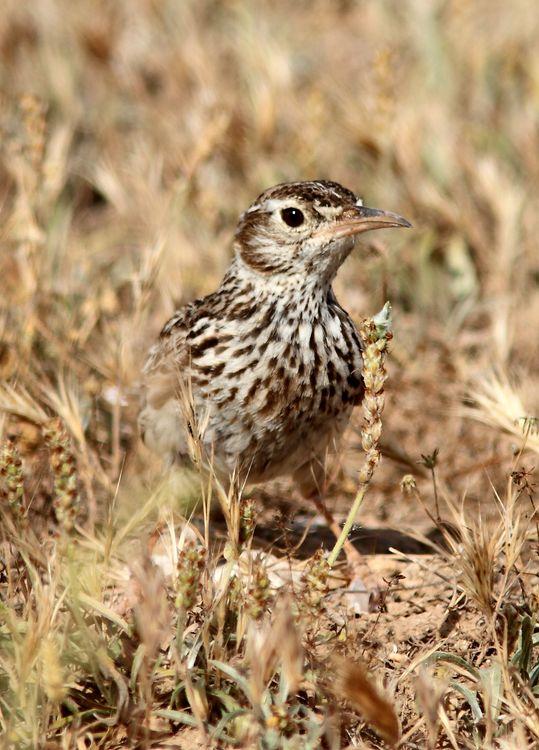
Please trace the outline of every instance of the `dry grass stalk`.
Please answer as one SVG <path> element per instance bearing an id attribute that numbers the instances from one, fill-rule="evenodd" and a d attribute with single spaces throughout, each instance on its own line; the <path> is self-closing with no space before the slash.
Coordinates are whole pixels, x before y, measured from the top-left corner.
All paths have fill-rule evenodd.
<path id="1" fill-rule="evenodd" d="M 293 696 L 298 689 L 303 676 L 303 650 L 297 623 L 293 618 L 291 602 L 286 596 L 277 601 L 273 617 L 252 622 L 247 633 L 246 660 L 250 668 L 250 683 L 252 688 L 254 703 L 261 703 L 263 694 L 280 666 L 283 685 L 281 696 L 283 700 Z"/>
<path id="2" fill-rule="evenodd" d="M 443 698 L 446 691 L 446 686 L 443 682 L 435 680 L 433 675 L 424 671 L 421 670 L 416 681 L 416 697 L 421 714 L 425 721 L 428 734 L 427 740 L 428 744 L 428 750 L 434 750 L 438 738 L 440 726 L 440 710 Z"/>
<path id="3" fill-rule="evenodd" d="M 150 727 L 153 707 L 154 669 L 159 650 L 162 642 L 169 634 L 171 630 L 171 618 L 162 573 L 150 560 L 146 559 L 134 569 L 134 576 L 138 589 L 138 601 L 134 610 L 134 615 L 137 629 L 143 649 L 142 665 L 138 677 L 138 681 L 140 692 L 140 710 L 144 717 L 144 731 L 147 738 Z M 117 674 L 114 665 L 110 663 L 109 670 L 118 687 L 119 693 L 123 694 L 122 681 L 122 676 Z M 119 699 L 117 708 L 120 712 L 124 707 Z M 109 664 L 108 657 L 105 663 Z"/>
<path id="4" fill-rule="evenodd" d="M 402 477 L 400 484 L 401 491 L 405 497 L 414 499 L 420 505 L 434 525 L 438 525 L 440 523 L 439 519 L 432 515 L 432 514 L 426 505 L 417 486 L 416 480 L 414 476 L 410 474 L 407 474 Z"/>

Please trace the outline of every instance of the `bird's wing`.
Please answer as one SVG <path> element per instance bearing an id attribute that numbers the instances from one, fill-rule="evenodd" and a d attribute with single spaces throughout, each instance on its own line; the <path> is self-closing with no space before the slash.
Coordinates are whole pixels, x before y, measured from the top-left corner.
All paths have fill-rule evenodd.
<path id="1" fill-rule="evenodd" d="M 179 309 L 162 329 L 159 341 L 151 348 L 143 370 L 142 404 L 139 419 L 139 425 L 142 436 L 147 445 L 156 452 L 166 457 L 172 457 L 186 453 L 185 436 L 181 416 L 180 392 L 185 382 L 189 367 L 189 348 L 187 342 L 187 337 L 197 319 L 201 300 L 196 300 Z"/>
<path id="2" fill-rule="evenodd" d="M 174 314 L 162 329 L 159 340 L 150 350 L 143 371 L 145 389 L 150 389 L 155 379 L 169 378 L 173 374 L 176 380 L 179 372 L 188 364 L 188 348 L 186 342 L 187 336 L 192 325 L 198 305 L 196 301 L 186 305 L 174 313 Z M 147 393 L 145 397 L 155 406 L 159 406 L 154 401 L 157 396 L 156 392 L 151 395 Z"/>

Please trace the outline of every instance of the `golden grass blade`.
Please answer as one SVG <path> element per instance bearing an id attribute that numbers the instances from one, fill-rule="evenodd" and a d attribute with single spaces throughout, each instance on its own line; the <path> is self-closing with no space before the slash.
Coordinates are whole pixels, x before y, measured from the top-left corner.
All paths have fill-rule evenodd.
<path id="1" fill-rule="evenodd" d="M 478 379 L 468 394 L 473 404 L 464 410 L 464 415 L 502 431 L 514 437 L 526 448 L 539 454 L 539 422 L 538 415 L 534 414 L 525 406 L 516 386 L 511 383 L 507 375 L 499 370 Z"/>

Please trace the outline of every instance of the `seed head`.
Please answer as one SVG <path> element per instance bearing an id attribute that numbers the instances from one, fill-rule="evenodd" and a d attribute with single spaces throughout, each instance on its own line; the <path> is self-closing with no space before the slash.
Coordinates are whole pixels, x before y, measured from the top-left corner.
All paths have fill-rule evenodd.
<path id="1" fill-rule="evenodd" d="M 65 532 L 69 532 L 73 527 L 78 508 L 79 500 L 76 460 L 73 452 L 70 438 L 62 422 L 58 417 L 49 421 L 43 428 L 44 437 L 50 452 L 50 463 L 54 479 L 54 492 L 53 505 L 57 521 Z"/>
<path id="2" fill-rule="evenodd" d="M 303 594 L 301 602 L 304 606 L 307 612 L 313 615 L 319 614 L 328 590 L 328 580 L 330 569 L 327 557 L 320 548 L 311 559 L 306 567 L 301 580 L 303 588 Z"/>
<path id="3" fill-rule="evenodd" d="M 254 562 L 250 584 L 247 591 L 246 608 L 247 614 L 254 620 L 260 620 L 273 599 L 273 595 L 270 588 L 270 581 L 264 565 L 258 560 Z"/>
<path id="4" fill-rule="evenodd" d="M 24 483 L 22 459 L 14 441 L 8 440 L 4 445 L 0 453 L 0 476 L 2 480 L 2 496 L 7 502 L 12 510 L 18 515 L 23 516 L 25 508 L 24 499 Z"/>
<path id="5" fill-rule="evenodd" d="M 184 610 L 189 610 L 193 608 L 196 603 L 200 588 L 201 575 L 205 565 L 205 548 L 198 546 L 192 541 L 187 541 L 178 555 L 177 571 L 178 575 L 177 580 L 177 585 L 176 608 Z"/>

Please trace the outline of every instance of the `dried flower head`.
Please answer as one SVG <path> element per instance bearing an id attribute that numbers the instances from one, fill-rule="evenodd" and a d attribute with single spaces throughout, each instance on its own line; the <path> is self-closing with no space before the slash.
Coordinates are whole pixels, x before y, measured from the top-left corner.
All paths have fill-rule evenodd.
<path id="1" fill-rule="evenodd" d="M 408 474 L 402 477 L 400 484 L 400 488 L 402 493 L 406 496 L 414 496 L 417 491 L 417 485 L 414 475 Z"/>
<path id="2" fill-rule="evenodd" d="M 50 462 L 54 480 L 54 490 L 53 505 L 57 521 L 65 532 L 70 531 L 73 527 L 79 504 L 78 482 L 76 461 L 69 436 L 62 422 L 58 417 L 49 421 L 43 428 L 44 438 L 49 448 L 50 454 Z"/>
<path id="3" fill-rule="evenodd" d="M 256 508 L 253 500 L 241 498 L 240 501 L 240 536 L 239 540 L 240 544 L 246 544 L 251 540 L 256 524 Z"/>
<path id="4" fill-rule="evenodd" d="M 22 460 L 20 454 L 14 441 L 8 439 L 3 446 L 0 452 L 0 477 L 2 481 L 1 488 L 1 492 L 2 496 L 16 514 L 22 516 L 25 510 L 24 495 L 24 481 Z"/>
<path id="5" fill-rule="evenodd" d="M 67 688 L 65 684 L 65 679 L 64 670 L 61 664 L 59 654 L 59 644 L 57 640 L 53 635 L 49 635 L 42 642 L 40 655 L 41 657 L 41 681 L 46 695 L 49 700 L 58 703 L 64 698 L 67 692 Z"/>
<path id="6" fill-rule="evenodd" d="M 320 548 L 309 561 L 303 573 L 301 580 L 302 589 L 301 604 L 304 609 L 314 616 L 320 612 L 329 589 L 328 584 L 328 579 L 330 571 L 327 555 Z"/>
<path id="7" fill-rule="evenodd" d="M 273 599 L 273 595 L 270 586 L 270 580 L 265 567 L 261 560 L 258 559 L 253 561 L 253 565 L 250 582 L 248 587 L 246 599 L 246 612 L 253 620 L 259 620 L 266 611 Z"/>
<path id="8" fill-rule="evenodd" d="M 191 540 L 187 540 L 182 549 L 178 554 L 177 573 L 177 583 L 176 608 L 184 610 L 190 610 L 196 603 L 200 590 L 201 575 L 204 569 L 206 554 L 205 549 Z"/>

